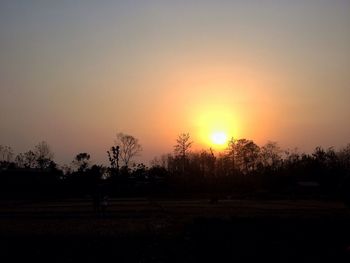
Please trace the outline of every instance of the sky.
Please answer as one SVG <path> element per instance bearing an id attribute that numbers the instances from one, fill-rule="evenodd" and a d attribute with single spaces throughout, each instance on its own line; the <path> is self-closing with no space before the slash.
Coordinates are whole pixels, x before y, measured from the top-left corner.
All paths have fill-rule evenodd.
<path id="1" fill-rule="evenodd" d="M 224 132 L 228 137 L 252 139 L 260 146 L 269 141 L 277 141 L 283 149 L 297 147 L 301 151 L 310 152 L 317 146 L 338 148 L 350 142 L 350 1 L 344 0 L 246 1 L 210 0 L 164 0 L 114 1 L 64 0 L 60 1 L 0 0 L 0 144 L 11 146 L 16 153 L 30 150 L 40 141 L 47 141 L 55 154 L 55 160 L 61 164 L 69 163 L 78 152 L 89 152 L 96 163 L 108 163 L 106 152 L 112 145 L 118 131 L 137 137 L 144 148 L 139 160 L 146 162 L 161 154 L 172 152 L 178 133 L 189 132 L 194 143 L 193 150 L 206 149 L 212 146 L 209 138 L 213 132 Z"/>

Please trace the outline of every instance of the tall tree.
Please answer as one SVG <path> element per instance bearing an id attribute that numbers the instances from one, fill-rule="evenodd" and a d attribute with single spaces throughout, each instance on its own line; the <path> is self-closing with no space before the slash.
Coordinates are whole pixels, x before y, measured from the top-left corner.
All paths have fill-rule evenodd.
<path id="1" fill-rule="evenodd" d="M 229 158 L 231 158 L 232 162 L 232 174 L 236 173 L 235 172 L 236 166 L 236 158 L 237 152 L 236 147 L 237 149 L 236 143 L 237 145 L 237 140 L 232 137 L 228 142 L 227 153 Z"/>
<path id="2" fill-rule="evenodd" d="M 118 145 L 116 146 L 112 146 L 109 152 L 108 150 L 107 152 L 109 159 L 112 168 L 117 170 L 118 172 L 119 168 L 119 157 L 120 153 L 119 151 L 119 147 Z"/>
<path id="3" fill-rule="evenodd" d="M 6 146 L 0 145 L 0 162 L 11 162 L 14 154 L 13 155 L 13 151 L 11 147 L 10 146 Z"/>
<path id="4" fill-rule="evenodd" d="M 206 176 L 210 175 L 211 176 L 215 174 L 215 169 L 216 157 L 215 157 L 212 149 L 210 147 L 209 151 L 205 151 L 205 150 L 200 153 L 200 168 L 202 176 Z"/>
<path id="5" fill-rule="evenodd" d="M 41 169 L 44 169 L 49 167 L 52 160 L 54 156 L 53 152 L 51 150 L 50 146 L 44 141 L 42 141 L 35 146 L 34 152 L 36 157 L 37 167 Z"/>
<path id="6" fill-rule="evenodd" d="M 349 172 L 350 172 L 350 142 L 347 146 L 341 149 L 338 154 L 340 161 L 343 167 Z"/>
<path id="7" fill-rule="evenodd" d="M 180 158 L 182 162 L 182 169 L 183 173 L 185 171 L 186 161 L 189 151 L 193 143 L 193 141 L 191 141 L 189 133 L 183 133 L 179 135 L 176 141 L 176 145 L 174 147 L 174 151 L 176 156 L 180 157 Z"/>
<path id="8" fill-rule="evenodd" d="M 282 161 L 282 155 L 281 157 L 282 151 L 281 149 L 276 142 L 272 142 L 270 141 L 265 144 L 265 145 L 261 147 L 260 155 L 261 163 L 264 167 L 269 167 L 273 169 L 274 169 L 278 168 Z"/>
<path id="9" fill-rule="evenodd" d="M 190 140 L 190 136 L 189 133 L 183 133 L 179 135 L 176 141 L 176 145 L 173 147 L 175 148 L 174 150 L 176 155 L 180 156 L 185 159 L 193 143 L 194 142 Z"/>
<path id="10" fill-rule="evenodd" d="M 138 139 L 130 135 L 122 133 L 117 133 L 117 138 L 115 142 L 116 146 L 119 146 L 119 152 L 120 158 L 124 165 L 124 166 L 128 167 L 130 161 L 142 151 L 142 146 L 139 144 Z"/>
<path id="11" fill-rule="evenodd" d="M 237 141 L 236 147 L 237 153 L 237 162 L 241 170 L 244 174 L 246 174 L 252 171 L 256 168 L 260 150 L 259 146 L 256 145 L 253 141 L 245 139 L 240 139 L 238 140 Z"/>

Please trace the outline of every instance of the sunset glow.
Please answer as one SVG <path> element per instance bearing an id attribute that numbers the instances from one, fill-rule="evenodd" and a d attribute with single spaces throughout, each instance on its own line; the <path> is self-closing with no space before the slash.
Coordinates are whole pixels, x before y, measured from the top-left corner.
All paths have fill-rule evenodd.
<path id="1" fill-rule="evenodd" d="M 32 0 L 0 0 L 0 210 L 0 240 L 3 244 L 1 258 L 13 262 L 40 258 L 58 262 L 70 261 L 74 258 L 90 261 L 156 262 L 247 261 L 270 260 L 346 262 L 350 261 L 350 0 L 116 0 L 70 0 L 56 1 Z"/>
<path id="2" fill-rule="evenodd" d="M 350 79 L 348 72 L 350 60 L 349 1 L 287 1 L 246 1 L 192 1 L 81 1 L 60 1 L 50 2 L 5 0 L 0 3 L 1 37 L 0 86 L 1 124 L 0 144 L 10 144 L 16 153 L 23 152 L 39 141 L 45 140 L 53 147 L 58 162 L 70 163 L 76 152 L 87 151 L 97 163 L 108 164 L 106 153 L 117 132 L 125 132 L 138 138 L 144 150 L 137 160 L 147 163 L 155 157 L 172 151 L 177 134 L 188 131 L 193 141 L 192 151 L 212 148 L 221 151 L 225 145 L 222 133 L 228 138 L 248 138 L 261 145 L 270 140 L 276 141 L 286 148 L 298 147 L 302 151 L 311 152 L 316 145 L 340 147 L 348 142 L 350 131 L 349 113 Z"/>
<path id="3" fill-rule="evenodd" d="M 198 147 L 211 148 L 218 150 L 223 150 L 226 146 L 228 139 L 234 136 L 240 136 L 241 123 L 239 118 L 234 114 L 234 110 L 228 106 L 220 105 L 222 106 L 217 106 L 213 105 L 212 107 L 207 107 L 206 109 L 200 107 L 191 114 L 198 117 L 193 117 L 193 121 L 195 129 L 193 132 L 193 135 L 198 143 Z"/>

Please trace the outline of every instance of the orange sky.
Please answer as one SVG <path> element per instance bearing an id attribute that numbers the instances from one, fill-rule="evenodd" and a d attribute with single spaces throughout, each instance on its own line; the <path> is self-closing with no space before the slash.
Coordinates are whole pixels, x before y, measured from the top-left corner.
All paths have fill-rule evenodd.
<path id="1" fill-rule="evenodd" d="M 1 1 L 0 6 L 0 32 L 2 39 L 0 46 L 0 144 L 12 146 L 16 153 L 29 150 L 39 141 L 46 140 L 52 147 L 59 163 L 69 163 L 78 152 L 89 152 L 96 162 L 107 163 L 106 150 L 111 146 L 117 132 L 128 133 L 138 138 L 145 149 L 139 160 L 147 161 L 160 154 L 172 151 L 177 135 L 189 131 L 194 142 L 194 149 L 208 148 L 210 133 L 223 130 L 230 137 L 251 139 L 261 145 L 269 140 L 277 141 L 285 148 L 299 147 L 301 151 L 311 151 L 316 145 L 341 147 L 350 141 L 350 107 L 348 101 L 350 97 L 350 2 L 341 0 L 329 2 L 317 1 L 258 1 L 153 1 L 101 1 L 97 4 L 84 1 L 53 3 L 40 3 L 33 1 Z"/>

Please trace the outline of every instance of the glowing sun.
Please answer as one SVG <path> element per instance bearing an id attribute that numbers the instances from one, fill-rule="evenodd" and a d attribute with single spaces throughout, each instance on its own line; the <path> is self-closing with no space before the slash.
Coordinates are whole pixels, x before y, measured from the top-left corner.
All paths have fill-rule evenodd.
<path id="1" fill-rule="evenodd" d="M 216 144 L 217 145 L 222 145 L 226 144 L 226 143 L 228 139 L 227 134 L 225 132 L 219 131 L 220 132 L 216 132 L 212 133 L 211 138 L 212 143 Z"/>

